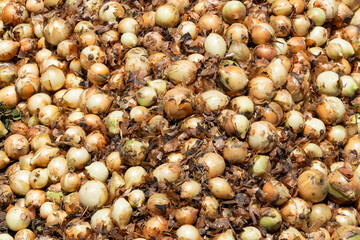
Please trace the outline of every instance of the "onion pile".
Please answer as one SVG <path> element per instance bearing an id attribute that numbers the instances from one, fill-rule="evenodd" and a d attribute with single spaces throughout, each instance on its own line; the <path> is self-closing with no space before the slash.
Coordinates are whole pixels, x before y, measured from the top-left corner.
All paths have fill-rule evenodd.
<path id="1" fill-rule="evenodd" d="M 0 0 L 0 222 L 0 239 L 126 239 L 232 240 L 289 239 L 347 240 L 360 238 L 360 0 L 163 0 L 159 1 L 45 0 Z"/>

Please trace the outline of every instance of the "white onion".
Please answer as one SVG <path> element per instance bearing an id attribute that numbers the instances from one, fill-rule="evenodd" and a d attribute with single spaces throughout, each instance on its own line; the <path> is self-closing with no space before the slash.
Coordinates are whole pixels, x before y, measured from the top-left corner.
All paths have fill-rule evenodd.
<path id="1" fill-rule="evenodd" d="M 111 208 L 111 217 L 116 224 L 121 228 L 123 228 L 130 222 L 132 213 L 133 211 L 131 206 L 128 201 L 123 198 L 118 198 L 120 199 L 117 199 Z"/>
<path id="2" fill-rule="evenodd" d="M 13 207 L 7 212 L 6 217 L 6 223 L 9 229 L 10 229 L 13 231 L 19 231 L 19 230 L 27 228 L 30 225 L 31 221 L 30 217 L 30 213 L 27 208 L 19 207 Z"/>
<path id="3" fill-rule="evenodd" d="M 85 168 L 88 174 L 91 179 L 96 180 L 103 182 L 105 182 L 107 179 L 109 175 L 109 172 L 106 166 L 103 162 L 93 162 L 93 163 L 86 167 Z"/>
<path id="4" fill-rule="evenodd" d="M 98 181 L 90 180 L 92 181 L 88 181 L 83 185 L 82 185 L 79 191 L 79 202 L 90 210 L 94 210 L 94 209 L 102 207 L 107 201 L 108 199 L 108 192 L 106 187 L 103 182 Z"/>
<path id="5" fill-rule="evenodd" d="M 106 232 L 110 232 L 113 229 L 114 225 L 114 224 L 110 216 L 111 210 L 110 212 L 110 208 L 104 208 L 95 212 L 92 216 L 90 221 L 92 229 L 96 231 L 97 232 L 102 232 L 104 229 Z"/>

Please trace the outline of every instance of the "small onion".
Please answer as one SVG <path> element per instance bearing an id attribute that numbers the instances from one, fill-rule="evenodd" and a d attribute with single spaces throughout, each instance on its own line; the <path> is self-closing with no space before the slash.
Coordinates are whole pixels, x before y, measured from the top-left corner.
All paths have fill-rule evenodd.
<path id="1" fill-rule="evenodd" d="M 101 232 L 105 230 L 106 232 L 110 232 L 113 229 L 114 225 L 114 224 L 110 216 L 111 211 L 110 210 L 109 208 L 104 208 L 97 211 L 92 215 L 91 220 L 91 226 L 93 230 L 97 232 Z"/>
<path id="2" fill-rule="evenodd" d="M 300 198 L 292 198 L 282 207 L 281 212 L 281 214 L 283 219 L 290 224 L 291 224 L 297 228 L 301 227 L 308 221 L 310 213 L 310 209 L 308 203 L 304 200 Z"/>
<path id="3" fill-rule="evenodd" d="M 39 210 L 40 214 L 40 216 L 42 219 L 46 219 L 48 216 L 49 215 L 53 212 L 59 209 L 59 206 L 56 204 L 52 202 L 46 202 L 42 204 Z"/>
<path id="4" fill-rule="evenodd" d="M 147 209 L 151 212 L 158 215 L 164 215 L 168 212 L 170 204 L 170 201 L 168 197 L 164 194 L 159 193 L 155 193 L 149 197 L 147 204 Z"/>
<path id="5" fill-rule="evenodd" d="M 163 99 L 163 103 L 164 109 L 167 115 L 172 118 L 177 119 L 182 119 L 192 114 L 193 110 L 193 98 L 192 94 L 189 89 L 181 87 L 175 87 L 167 92 L 164 96 Z"/>
<path id="6" fill-rule="evenodd" d="M 218 56 L 222 58 L 225 56 L 226 50 L 226 43 L 224 39 L 219 35 L 215 33 L 210 33 L 206 39 L 205 42 L 205 51 L 211 55 L 216 56 Z"/>
<path id="7" fill-rule="evenodd" d="M 322 98 L 317 106 L 316 110 L 319 117 L 324 123 L 325 124 L 335 124 L 340 123 L 343 119 L 346 111 L 344 105 L 340 99 L 336 97 L 326 97 Z"/>
<path id="8" fill-rule="evenodd" d="M 209 152 L 207 153 L 197 160 L 198 163 L 203 165 L 207 171 L 207 177 L 210 178 L 220 176 L 224 173 L 225 169 L 225 162 L 224 160 L 221 156 L 217 154 L 212 152 Z"/>
<path id="9" fill-rule="evenodd" d="M 275 94 L 275 86 L 273 82 L 273 81 L 268 78 L 264 77 L 258 77 L 251 79 L 249 83 L 249 96 L 251 96 L 256 104 L 262 104 L 270 100 Z"/>
<path id="10" fill-rule="evenodd" d="M 23 207 L 13 207 L 7 212 L 6 217 L 6 223 L 9 229 L 10 229 L 13 231 L 19 231 L 19 230 L 27 228 L 30 225 L 31 221 L 30 217 L 30 213 L 28 209 Z"/>
<path id="11" fill-rule="evenodd" d="M 182 225 L 187 224 L 193 224 L 196 222 L 198 215 L 199 210 L 190 206 L 186 206 L 176 210 L 174 216 L 178 224 Z"/>
<path id="12" fill-rule="evenodd" d="M 187 60 L 180 60 L 173 63 L 166 69 L 165 73 L 168 78 L 175 84 L 183 83 L 188 84 L 192 83 L 196 78 L 197 67 L 195 63 Z"/>
<path id="13" fill-rule="evenodd" d="M 218 198 L 223 199 L 231 199 L 234 197 L 234 193 L 231 187 L 228 182 L 224 179 L 219 177 L 216 177 L 209 180 L 209 184 L 208 186 L 213 195 Z"/>
<path id="14" fill-rule="evenodd" d="M 141 207 L 144 203 L 146 199 L 145 194 L 143 191 L 136 189 L 129 193 L 128 198 L 128 200 L 131 206 L 135 208 L 137 208 Z"/>
<path id="15" fill-rule="evenodd" d="M 85 166 L 85 171 L 86 169 L 87 173 L 91 179 L 99 181 L 104 182 L 106 181 L 109 175 L 109 172 L 106 166 L 103 162 L 93 162 L 93 163 L 86 167 Z"/>
<path id="16" fill-rule="evenodd" d="M 191 225 L 187 224 L 183 225 L 176 231 L 176 236 L 177 236 L 179 240 L 201 240 L 203 239 L 200 234 L 197 228 Z"/>
<path id="17" fill-rule="evenodd" d="M 178 9 L 173 5 L 169 4 L 165 4 L 158 7 L 155 13 L 155 20 L 156 24 L 162 27 L 167 28 L 175 27 L 178 24 L 180 15 Z"/>
<path id="18" fill-rule="evenodd" d="M 85 167 L 90 160 L 91 157 L 87 150 L 83 147 L 73 147 L 68 150 L 66 157 L 67 162 L 70 169 L 81 169 Z"/>
<path id="19" fill-rule="evenodd" d="M 103 93 L 100 93 L 90 96 L 86 102 L 86 109 L 91 113 L 96 114 L 103 113 L 107 112 L 110 108 L 113 101 L 113 98 Z"/>
<path id="20" fill-rule="evenodd" d="M 48 42 L 53 45 L 57 45 L 62 41 L 68 38 L 70 34 L 71 31 L 69 26 L 68 25 L 68 24 L 64 19 L 55 17 L 56 18 L 51 19 L 48 23 L 44 28 L 44 36 L 47 42 Z"/>
<path id="21" fill-rule="evenodd" d="M 16 89 L 15 86 L 7 86 L 0 89 L 0 101 L 2 104 L 0 108 L 3 109 L 10 109 L 15 108 L 18 103 L 20 100 L 16 93 Z M 0 44 L 0 48 L 1 50 L 1 46 Z"/>
<path id="22" fill-rule="evenodd" d="M 310 170 L 303 172 L 298 178 L 298 183 L 299 195 L 304 199 L 315 203 L 320 202 L 325 198 L 328 192 L 329 187 L 329 183 L 326 177 L 323 173 L 317 170 Z"/>
<path id="23" fill-rule="evenodd" d="M 259 122 L 255 122 L 250 126 L 248 140 L 249 147 L 260 152 L 261 153 L 265 153 L 270 151 L 274 148 L 278 138 L 277 133 L 275 128 L 271 123 L 263 121 L 257 121 Z"/>
<path id="24" fill-rule="evenodd" d="M 246 8 L 243 3 L 242 3 L 239 1 L 228 1 L 224 6 L 222 10 L 222 16 L 226 22 L 230 24 L 233 23 L 241 21 L 245 18 L 246 14 Z"/>
<path id="25" fill-rule="evenodd" d="M 130 222 L 132 213 L 133 211 L 131 206 L 128 201 L 123 198 L 118 198 L 114 203 L 111 208 L 111 217 L 114 222 L 121 228 L 123 228 Z"/>
<path id="26" fill-rule="evenodd" d="M 79 191 L 79 200 L 82 205 L 86 206 L 90 210 L 91 210 L 102 207 L 107 201 L 108 199 L 108 192 L 106 187 L 102 182 L 98 181 L 91 180 L 86 182 L 86 183 L 82 185 Z"/>
<path id="27" fill-rule="evenodd" d="M 22 229 L 18 231 L 15 235 L 15 236 L 14 240 L 33 240 L 35 239 L 35 235 L 34 232 L 29 229 Z"/>
<path id="28" fill-rule="evenodd" d="M 49 179 L 47 169 L 43 168 L 35 168 L 31 173 L 29 177 L 29 181 L 30 185 L 33 189 L 39 189 L 43 188 L 48 185 Z"/>
<path id="29" fill-rule="evenodd" d="M 181 185 L 181 192 L 180 197 L 183 198 L 192 199 L 194 198 L 201 193 L 201 184 L 194 180 L 190 180 L 185 182 Z"/>
<path id="30" fill-rule="evenodd" d="M 164 163 L 156 168 L 153 172 L 154 177 L 156 178 L 159 184 L 166 184 L 167 182 L 171 183 L 176 181 L 180 176 L 181 171 L 181 167 L 179 164 L 175 163 Z"/>
<path id="31" fill-rule="evenodd" d="M 77 191 L 80 187 L 81 183 L 79 175 L 75 173 L 69 172 L 62 176 L 60 181 L 62 190 L 69 193 Z"/>
<path id="32" fill-rule="evenodd" d="M 161 233 L 167 229 L 168 225 L 167 221 L 164 217 L 160 216 L 154 216 L 147 221 L 143 229 L 143 235 L 148 239 L 150 239 L 158 237 Z"/>
<path id="33" fill-rule="evenodd" d="M 111 23 L 115 22 L 118 18 L 123 18 L 125 14 L 125 11 L 121 4 L 117 2 L 116 2 L 111 1 L 106 3 L 100 8 L 99 12 L 99 16 L 100 20 L 104 22 Z"/>
<path id="34" fill-rule="evenodd" d="M 243 230 L 240 236 L 241 236 L 241 239 L 246 240 L 258 240 L 262 239 L 261 232 L 257 228 L 250 226 L 248 227 L 243 228 Z"/>

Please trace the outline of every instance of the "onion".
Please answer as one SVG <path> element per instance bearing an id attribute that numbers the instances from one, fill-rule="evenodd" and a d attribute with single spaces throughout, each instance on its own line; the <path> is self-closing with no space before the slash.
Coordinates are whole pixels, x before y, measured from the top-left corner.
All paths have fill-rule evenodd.
<path id="1" fill-rule="evenodd" d="M 173 63 L 166 69 L 165 73 L 168 78 L 175 84 L 183 83 L 188 84 L 192 83 L 196 78 L 197 67 L 195 63 L 187 60 L 180 60 Z"/>
<path id="2" fill-rule="evenodd" d="M 248 81 L 247 76 L 245 72 L 242 68 L 235 66 L 228 66 L 219 69 L 220 78 L 223 85 L 228 89 L 233 92 L 235 92 L 242 91 L 247 85 Z"/>
<path id="3" fill-rule="evenodd" d="M 254 159 L 253 165 L 251 166 L 250 171 L 253 175 L 258 176 L 262 176 L 271 170 L 271 166 L 270 161 L 268 156 L 264 155 L 256 155 Z"/>
<path id="4" fill-rule="evenodd" d="M 193 98 L 192 94 L 189 89 L 181 87 L 175 87 L 167 92 L 164 96 L 163 99 L 163 103 L 164 109 L 167 115 L 172 118 L 177 119 L 182 119 L 192 114 L 193 110 Z"/>
<path id="5" fill-rule="evenodd" d="M 233 23 L 241 21 L 245 18 L 246 14 L 246 7 L 239 1 L 228 1 L 224 6 L 222 10 L 222 15 L 225 21 L 230 24 Z"/>
<path id="6" fill-rule="evenodd" d="M 31 173 L 29 177 L 29 181 L 30 185 L 33 189 L 39 189 L 43 188 L 48 185 L 49 179 L 48 173 L 47 169 L 43 168 L 35 168 Z"/>
<path id="7" fill-rule="evenodd" d="M 251 79 L 249 83 L 249 96 L 253 98 L 254 103 L 258 104 L 262 104 L 271 100 L 271 99 L 275 94 L 275 86 L 273 81 L 266 77 L 258 77 Z"/>
<path id="8" fill-rule="evenodd" d="M 170 204 L 170 201 L 168 197 L 164 194 L 159 193 L 155 193 L 149 197 L 147 204 L 147 209 L 151 212 L 158 215 L 164 215 L 168 212 Z"/>
<path id="9" fill-rule="evenodd" d="M 218 57 L 222 58 L 225 56 L 226 50 L 226 43 L 224 39 L 219 35 L 215 33 L 210 33 L 206 39 L 205 42 L 205 51 L 211 55 L 216 56 L 220 56 Z"/>
<path id="10" fill-rule="evenodd" d="M 2 234 L 0 234 L 0 238 L 3 240 L 14 240 L 14 239 L 10 234 L 4 233 Z"/>
<path id="11" fill-rule="evenodd" d="M 92 234 L 91 225 L 87 222 L 83 221 L 78 218 L 74 218 L 74 219 L 67 223 L 67 224 L 65 227 L 65 231 L 66 237 L 72 239 L 70 238 L 76 239 L 82 237 L 87 238 L 92 237 L 93 232 Z"/>
<path id="12" fill-rule="evenodd" d="M 358 219 L 357 221 L 358 214 L 359 214 L 355 208 L 351 207 L 346 207 L 348 208 L 338 208 L 337 210 L 337 214 L 335 217 L 335 221 L 344 226 L 349 225 L 357 226 L 358 224 Z"/>
<path id="13" fill-rule="evenodd" d="M 40 212 L 40 217 L 44 219 L 45 219 L 53 212 L 57 211 L 59 208 L 60 207 L 56 204 L 52 202 L 46 202 L 42 204 L 39 210 Z"/>
<path id="14" fill-rule="evenodd" d="M 325 125 L 320 119 L 315 118 L 311 118 L 311 119 L 305 121 L 305 125 L 303 131 L 304 136 L 310 136 L 318 140 L 320 140 L 324 138 L 326 132 Z"/>
<path id="15" fill-rule="evenodd" d="M 54 17 L 56 18 L 52 18 L 44 28 L 44 36 L 46 40 L 46 41 L 53 45 L 57 45 L 64 40 L 65 40 L 69 37 L 71 30 L 66 21 L 60 18 Z"/>
<path id="16" fill-rule="evenodd" d="M 216 177 L 209 180 L 209 184 L 208 186 L 213 195 L 218 198 L 223 199 L 231 199 L 234 197 L 234 193 L 231 187 L 227 181 L 219 177 Z"/>
<path id="17" fill-rule="evenodd" d="M 222 175 L 225 169 L 225 162 L 223 158 L 219 155 L 215 153 L 211 152 L 209 152 L 197 160 L 198 163 L 203 165 L 207 171 L 207 177 L 210 178 L 216 177 Z"/>
<path id="18" fill-rule="evenodd" d="M 79 197 L 79 192 L 73 192 L 63 197 L 62 201 L 63 205 L 63 208 L 66 212 L 67 213 L 72 215 L 73 214 L 79 213 L 83 211 L 83 209 L 80 204 Z"/>
<path id="19" fill-rule="evenodd" d="M 104 208 L 97 211 L 92 215 L 91 220 L 91 226 L 93 230 L 97 232 L 101 232 L 105 230 L 106 232 L 110 232 L 113 229 L 114 225 L 114 224 L 110 216 L 110 214 L 111 212 L 109 208 Z"/>
<path id="20" fill-rule="evenodd" d="M 56 227 L 57 227 L 61 226 L 68 216 L 68 215 L 65 211 L 61 210 L 57 210 L 49 214 L 46 220 L 46 222 L 45 226 L 49 228 Z"/>
<path id="21" fill-rule="evenodd" d="M 167 229 L 168 225 L 167 221 L 164 217 L 160 216 L 154 216 L 147 221 L 143 229 L 143 235 L 148 239 L 155 238 L 157 237 L 163 232 Z"/>
<path id="22" fill-rule="evenodd" d="M 140 190 L 136 189 L 129 193 L 128 198 L 128 200 L 131 206 L 135 208 L 140 208 L 144 203 L 146 199 L 144 192 Z"/>
<path id="23" fill-rule="evenodd" d="M 194 198 L 201 193 L 201 184 L 194 180 L 190 180 L 185 182 L 181 185 L 181 193 L 180 197 L 183 198 L 193 199 Z"/>
<path id="24" fill-rule="evenodd" d="M 78 147 L 80 148 L 74 147 L 73 147 L 68 150 L 66 157 L 67 162 L 70 169 L 81 169 L 85 167 L 88 162 L 89 162 L 91 157 L 87 150 L 83 147 Z"/>
<path id="25" fill-rule="evenodd" d="M 251 226 L 249 227 L 245 227 L 242 232 L 240 236 L 241 236 L 241 239 L 246 240 L 258 240 L 262 239 L 261 234 L 261 232 L 256 228 Z"/>
<path id="26" fill-rule="evenodd" d="M 19 230 L 15 235 L 15 238 L 13 239 L 18 240 L 23 240 L 25 239 L 30 240 L 34 240 L 35 238 L 35 234 L 29 229 L 21 229 L 23 230 Z"/>
<path id="27" fill-rule="evenodd" d="M 45 145 L 37 150 L 31 160 L 31 165 L 41 167 L 47 167 L 48 163 L 52 160 L 51 159 L 58 155 L 58 153 L 60 149 L 56 147 L 52 147 Z"/>
<path id="28" fill-rule="evenodd" d="M 309 206 L 306 201 L 300 198 L 292 198 L 282 207 L 281 212 L 282 218 L 287 222 L 298 228 L 302 227 L 304 223 L 305 224 L 309 218 L 310 210 Z"/>
<path id="29" fill-rule="evenodd" d="M 9 229 L 10 229 L 13 231 L 19 231 L 19 230 L 27 228 L 30 224 L 31 220 L 30 217 L 30 213 L 28 209 L 21 207 L 13 207 L 7 212 L 6 217 L 6 223 Z"/>
<path id="30" fill-rule="evenodd" d="M 276 180 L 272 179 L 268 181 L 267 181 L 263 187 L 263 189 L 262 189 L 265 194 L 265 201 L 266 201 L 276 206 L 279 206 L 287 202 L 288 200 L 291 196 L 288 189 L 287 188 L 284 184 Z"/>
<path id="31" fill-rule="evenodd" d="M 109 172 L 106 166 L 103 162 L 93 162 L 93 163 L 86 167 L 85 168 L 88 174 L 91 179 L 99 181 L 104 182 L 106 181 L 109 175 Z"/>
<path id="32" fill-rule="evenodd" d="M 40 208 L 40 207 L 44 202 L 45 204 L 46 199 L 46 195 L 45 191 L 41 190 L 31 190 L 26 194 L 25 199 L 25 203 L 27 207 L 31 207 Z"/>
<path id="33" fill-rule="evenodd" d="M 199 210 L 190 206 L 186 206 L 176 210 L 174 215 L 176 220 L 178 224 L 182 225 L 187 224 L 193 224 L 196 222 L 198 215 Z"/>
<path id="34" fill-rule="evenodd" d="M 80 203 L 86 207 L 90 210 L 91 210 L 102 207 L 107 201 L 108 199 L 108 192 L 106 187 L 102 182 L 98 181 L 91 180 L 86 182 L 86 183 L 82 185 L 79 191 L 79 199 Z"/>
<path id="35" fill-rule="evenodd" d="M 209 90 L 204 92 L 198 97 L 197 101 L 199 104 L 199 108 L 202 108 L 206 111 L 210 111 L 216 113 L 223 109 L 228 105 L 229 101 L 229 97 L 221 92 L 217 90 Z"/>
<path id="36" fill-rule="evenodd" d="M 132 213 L 133 211 L 131 206 L 128 201 L 123 198 L 118 198 L 114 203 L 111 208 L 111 217 L 114 222 L 121 228 L 123 228 L 130 222 Z"/>
<path id="37" fill-rule="evenodd" d="M 298 187 L 300 196 L 304 199 L 315 203 L 323 201 L 327 194 L 328 193 L 329 183 L 325 175 L 321 172 L 317 170 L 309 170 L 304 172 L 299 176 L 298 181 Z"/>
<path id="38" fill-rule="evenodd" d="M 5 184 L 0 184 L 0 208 L 4 209 L 8 207 L 12 203 L 14 199 L 14 195 L 12 191 L 10 186 Z"/>
<path id="39" fill-rule="evenodd" d="M 275 127 L 270 123 L 263 121 L 257 121 L 259 122 L 255 122 L 250 126 L 248 140 L 249 147 L 260 152 L 261 153 L 265 153 L 271 151 L 274 147 L 278 137 L 276 131 Z"/>
<path id="40" fill-rule="evenodd" d="M 69 193 L 76 191 L 80 188 L 80 185 L 81 183 L 79 175 L 75 173 L 69 172 L 62 176 L 60 181 L 62 190 L 66 192 L 71 192 Z"/>
<path id="41" fill-rule="evenodd" d="M 3 7 L 1 17 L 2 15 L 2 19 L 6 25 L 10 25 L 15 26 L 19 24 L 24 22 L 28 17 L 29 15 L 27 10 L 24 5 L 21 4 L 17 2 L 11 2 L 11 1 Z"/>
<path id="42" fill-rule="evenodd" d="M 344 117 L 345 113 L 345 107 L 341 100 L 339 98 L 335 97 L 325 97 L 320 100 L 320 102 L 317 106 L 317 113 L 319 117 L 324 123 L 325 124 L 336 124 L 340 122 L 341 122 Z"/>
<path id="43" fill-rule="evenodd" d="M 208 33 L 214 32 L 212 33 L 220 33 L 221 35 L 223 28 L 223 23 L 220 17 L 214 14 L 210 13 L 206 13 L 199 19 L 198 24 L 197 24 L 200 29 L 201 30 Z"/>
<path id="44" fill-rule="evenodd" d="M 174 163 L 164 163 L 156 168 L 153 172 L 154 177 L 156 178 L 159 184 L 166 184 L 167 182 L 171 183 L 176 181 L 180 177 L 181 169 L 180 164 Z"/>
<path id="45" fill-rule="evenodd" d="M 86 47 L 81 51 L 80 58 L 81 67 L 85 69 L 86 70 L 88 70 L 92 64 L 97 63 L 104 63 L 105 61 L 105 54 L 103 50 L 98 46 L 94 45 L 91 45 Z"/>
<path id="46" fill-rule="evenodd" d="M 268 231 L 270 232 L 274 232 L 278 230 L 281 227 L 282 219 L 280 212 L 274 208 L 266 208 L 262 210 L 261 217 L 259 223 L 260 226 L 264 228 Z"/>
<path id="47" fill-rule="evenodd" d="M 182 225 L 176 232 L 176 237 L 177 235 L 178 239 L 185 240 L 202 240 L 202 237 L 201 237 L 199 232 L 198 229 L 191 225 L 187 224 L 184 225 Z"/>
<path id="48" fill-rule="evenodd" d="M 162 27 L 167 28 L 175 27 L 178 24 L 179 20 L 179 14 L 180 16 L 178 9 L 173 5 L 169 4 L 165 4 L 158 7 L 155 13 L 155 20 L 156 24 Z"/>
<path id="49" fill-rule="evenodd" d="M 0 101 L 2 104 L 0 107 L 2 109 L 10 109 L 15 108 L 18 103 L 20 100 L 16 93 L 15 86 L 8 86 L 1 89 L 0 90 Z"/>
<path id="50" fill-rule="evenodd" d="M 115 22 L 117 19 L 122 18 L 124 17 L 125 13 L 125 11 L 121 4 L 117 2 L 113 2 L 111 1 L 106 3 L 100 8 L 99 13 L 99 17 L 101 21 L 111 23 Z"/>

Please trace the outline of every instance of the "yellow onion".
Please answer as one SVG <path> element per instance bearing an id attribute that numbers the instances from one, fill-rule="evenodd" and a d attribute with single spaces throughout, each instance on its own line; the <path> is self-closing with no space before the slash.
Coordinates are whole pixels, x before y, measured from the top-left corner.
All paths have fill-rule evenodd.
<path id="1" fill-rule="evenodd" d="M 303 129 L 303 132 L 304 136 L 310 136 L 315 139 L 320 140 L 324 138 L 326 131 L 324 121 L 323 123 L 320 119 L 314 118 L 312 118 L 305 121 L 305 125 Z"/>
<path id="2" fill-rule="evenodd" d="M 174 5 L 170 4 L 165 4 L 158 7 L 155 13 L 155 20 L 156 24 L 162 27 L 167 28 L 175 27 L 178 24 L 180 15 L 178 10 Z"/>
<path id="3" fill-rule="evenodd" d="M 90 223 L 93 230 L 97 232 L 101 232 L 104 231 L 109 232 L 113 229 L 114 225 L 110 215 L 111 212 L 109 208 L 103 208 L 99 210 L 98 210 L 92 215 Z"/>
<path id="4" fill-rule="evenodd" d="M 241 239 L 248 240 L 252 239 L 253 240 L 258 240 L 262 239 L 261 232 L 257 228 L 250 226 L 248 227 L 243 228 L 241 235 Z"/>
<path id="5" fill-rule="evenodd" d="M 247 76 L 245 72 L 242 68 L 235 66 L 225 66 L 227 67 L 220 68 L 219 71 L 221 81 L 224 86 L 231 91 L 234 92 L 242 91 L 247 85 L 248 81 Z"/>
<path id="6" fill-rule="evenodd" d="M 135 208 L 140 208 L 144 203 L 146 199 L 145 194 L 144 192 L 138 189 L 136 189 L 129 193 L 128 198 L 128 200 L 131 206 Z"/>
<path id="7" fill-rule="evenodd" d="M 177 235 L 178 239 L 185 240 L 201 240 L 203 239 L 200 234 L 197 228 L 193 226 L 188 224 L 183 224 L 176 232 L 176 237 Z"/>
<path id="8" fill-rule="evenodd" d="M 90 159 L 91 157 L 87 150 L 83 147 L 73 147 L 69 149 L 66 156 L 66 159 L 71 170 L 72 169 L 80 169 L 84 168 Z"/>
<path id="9" fill-rule="evenodd" d="M 107 201 L 108 199 L 108 191 L 106 187 L 102 182 L 98 181 L 91 180 L 86 182 L 86 183 L 82 185 L 79 191 L 79 199 L 80 203 L 86 207 L 90 210 L 91 210 L 102 207 Z"/>
<path id="10" fill-rule="evenodd" d="M 160 216 L 154 216 L 147 221 L 143 229 L 143 235 L 148 239 L 155 238 L 157 237 L 164 231 L 168 228 L 168 224 L 166 219 L 164 217 Z"/>
<path id="11" fill-rule="evenodd" d="M 197 159 L 197 161 L 198 163 L 203 165 L 207 171 L 207 177 L 210 178 L 221 176 L 225 170 L 225 162 L 223 158 L 219 155 L 213 152 L 207 152 L 209 153 L 205 153 L 201 158 Z"/>
<path id="12" fill-rule="evenodd" d="M 344 117 L 346 111 L 344 105 L 340 99 L 336 97 L 325 97 L 320 100 L 320 102 L 317 106 L 317 113 L 320 119 L 326 124 L 336 124 L 342 121 Z"/>
<path id="13" fill-rule="evenodd" d="M 182 119 L 192 114 L 193 110 L 193 97 L 191 92 L 189 89 L 181 87 L 175 87 L 167 92 L 164 96 L 163 99 L 163 103 L 164 109 L 167 115 L 172 118 L 177 119 Z"/>
<path id="14" fill-rule="evenodd" d="M 35 235 L 34 232 L 29 229 L 22 229 L 18 231 L 15 235 L 14 240 L 22 240 L 26 239 L 29 240 L 33 240 L 35 239 Z"/>
<path id="15" fill-rule="evenodd" d="M 300 198 L 292 198 L 282 207 L 281 212 L 282 218 L 287 222 L 297 228 L 299 228 L 303 227 L 306 222 L 308 221 L 310 213 L 310 208 L 307 202 L 304 200 Z"/>
<path id="16" fill-rule="evenodd" d="M 61 226 L 68 216 L 68 215 L 65 211 L 61 210 L 57 210 L 51 213 L 50 213 L 46 219 L 46 221 L 45 226 L 49 228 L 56 227 L 57 227 Z"/>
<path id="17" fill-rule="evenodd" d="M 151 212 L 158 215 L 164 215 L 168 212 L 170 204 L 170 201 L 168 197 L 164 194 L 159 193 L 155 193 L 150 196 L 147 202 L 147 209 Z"/>
<path id="18" fill-rule="evenodd" d="M 99 13 L 99 17 L 101 21 L 111 23 L 115 22 L 118 18 L 123 18 L 125 14 L 125 11 L 121 4 L 117 2 L 115 2 L 111 1 L 106 3 L 100 8 Z"/>
<path id="19" fill-rule="evenodd" d="M 17 159 L 22 156 L 27 154 L 29 151 L 29 143 L 27 139 L 23 136 L 19 134 L 13 134 L 6 139 L 4 145 L 4 149 L 7 156 L 13 159 Z"/>
<path id="20" fill-rule="evenodd" d="M 180 60 L 173 63 L 166 69 L 165 73 L 168 78 L 175 84 L 183 83 L 188 84 L 192 83 L 196 78 L 196 74 L 197 70 L 196 64 L 190 61 L 186 60 Z"/>
<path id="21" fill-rule="evenodd" d="M 181 185 L 181 192 L 180 197 L 183 198 L 193 199 L 194 198 L 201 193 L 201 184 L 194 180 L 190 180 L 185 182 Z"/>
<path id="22" fill-rule="evenodd" d="M 130 222 L 132 213 L 133 211 L 131 206 L 128 201 L 123 198 L 118 198 L 114 203 L 111 208 L 111 217 L 114 222 L 121 228 L 123 228 Z"/>
<path id="23" fill-rule="evenodd" d="M 66 21 L 60 18 L 54 17 L 48 23 L 44 28 L 44 36 L 46 40 L 46 41 L 53 45 L 57 45 L 62 41 L 68 38 L 71 32 L 71 30 Z"/>
<path id="24" fill-rule="evenodd" d="M 197 102 L 199 103 L 198 106 L 201 109 L 203 109 L 208 112 L 208 111 L 216 113 L 222 110 L 223 109 L 228 105 L 229 101 L 229 97 L 223 93 L 217 90 L 209 90 L 204 92 L 198 97 Z"/>
<path id="25" fill-rule="evenodd" d="M 155 170 L 153 172 L 154 177 L 156 178 L 159 184 L 164 184 L 168 182 L 171 183 L 176 181 L 180 177 L 181 169 L 180 165 L 176 163 L 165 163 L 155 168 Z"/>
<path id="26" fill-rule="evenodd" d="M 287 202 L 289 198 L 291 198 L 289 191 L 285 185 L 279 181 L 272 179 L 268 181 L 267 181 L 263 187 L 262 189 L 265 194 L 265 201 L 266 201 L 276 206 L 279 206 Z"/>
<path id="27" fill-rule="evenodd" d="M 214 56 L 218 56 L 222 59 L 225 55 L 226 51 L 226 43 L 224 39 L 218 34 L 214 33 L 210 33 L 207 37 L 205 41 L 205 51 L 211 55 Z"/>
<path id="28" fill-rule="evenodd" d="M 70 223 L 69 221 L 65 227 L 65 233 L 67 238 L 72 239 L 72 238 L 75 239 L 82 237 L 87 238 L 92 237 L 92 232 L 91 225 L 87 222 L 83 221 L 78 218 L 75 218 L 70 221 Z"/>
<path id="29" fill-rule="evenodd" d="M 224 179 L 219 177 L 216 177 L 209 180 L 209 184 L 208 187 L 214 196 L 221 199 L 231 199 L 234 197 L 234 193 L 229 183 Z"/>
<path id="30" fill-rule="evenodd" d="M 28 209 L 23 207 L 13 207 L 7 212 L 6 217 L 6 223 L 8 228 L 13 231 L 19 231 L 19 230 L 27 228 L 30 224 L 31 222 L 30 213 Z"/>
<path id="31" fill-rule="evenodd" d="M 321 172 L 317 170 L 309 170 L 304 172 L 299 176 L 298 181 L 298 187 L 300 196 L 304 199 L 313 202 L 321 202 L 327 195 L 329 187 L 329 183 L 325 175 Z"/>
<path id="32" fill-rule="evenodd" d="M 2 104 L 0 107 L 2 109 L 10 109 L 15 108 L 18 103 L 20 100 L 16 93 L 16 91 L 15 86 L 8 86 L 1 89 L 0 90 L 0 101 Z"/>
<path id="33" fill-rule="evenodd" d="M 106 166 L 103 162 L 93 162 L 93 163 L 86 167 L 85 168 L 88 174 L 91 179 L 96 180 L 103 182 L 105 182 L 107 179 L 109 175 L 109 172 Z"/>
<path id="34" fill-rule="evenodd" d="M 329 194 L 332 200 L 339 203 L 343 203 L 352 202 L 359 198 L 360 192 L 359 182 L 360 180 L 358 176 L 354 172 L 348 169 L 340 168 L 332 172 L 328 176 L 329 183 L 330 185 L 329 190 Z"/>
<path id="35" fill-rule="evenodd" d="M 223 23 L 220 17 L 212 13 L 207 13 L 203 15 L 202 15 L 197 24 L 201 31 L 204 31 L 208 33 L 220 33 L 221 35 L 223 28 Z"/>
<path id="36" fill-rule="evenodd" d="M 274 148 L 278 138 L 277 133 L 275 128 L 271 123 L 264 121 L 259 121 L 252 124 L 251 125 L 249 130 L 248 143 L 250 147 L 250 148 L 254 150 L 259 151 L 259 153 L 265 153 L 270 151 Z"/>
<path id="37" fill-rule="evenodd" d="M 228 1 L 224 6 L 222 10 L 222 15 L 225 21 L 230 24 L 233 23 L 241 21 L 245 18 L 246 14 L 246 7 L 239 1 Z"/>
<path id="38" fill-rule="evenodd" d="M 80 58 L 81 67 L 85 69 L 86 70 L 88 70 L 92 64 L 97 63 L 104 63 L 105 61 L 105 54 L 103 50 L 98 46 L 94 45 L 89 45 L 91 46 L 88 46 L 81 51 Z"/>
<path id="39" fill-rule="evenodd" d="M 186 206 L 176 210 L 174 216 L 178 224 L 182 225 L 187 224 L 194 224 L 196 221 L 198 216 L 199 210 L 190 206 Z"/>
<path id="40" fill-rule="evenodd" d="M 20 4 L 22 3 L 14 2 L 11 1 L 3 7 L 1 17 L 3 18 L 2 19 L 6 25 L 10 25 L 15 26 L 22 23 L 27 19 L 29 15 L 27 10 L 24 5 Z"/>

